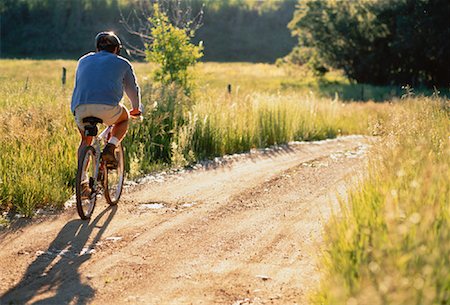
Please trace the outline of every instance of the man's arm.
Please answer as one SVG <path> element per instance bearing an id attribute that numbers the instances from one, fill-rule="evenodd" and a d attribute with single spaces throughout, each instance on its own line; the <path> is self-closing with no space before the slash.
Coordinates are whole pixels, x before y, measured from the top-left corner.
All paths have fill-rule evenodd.
<path id="1" fill-rule="evenodd" d="M 139 87 L 137 83 L 136 76 L 131 65 L 130 65 L 125 74 L 124 81 L 124 89 L 126 94 L 130 100 L 132 105 L 132 109 L 131 114 L 136 113 L 140 114 L 141 102 L 140 88 Z"/>

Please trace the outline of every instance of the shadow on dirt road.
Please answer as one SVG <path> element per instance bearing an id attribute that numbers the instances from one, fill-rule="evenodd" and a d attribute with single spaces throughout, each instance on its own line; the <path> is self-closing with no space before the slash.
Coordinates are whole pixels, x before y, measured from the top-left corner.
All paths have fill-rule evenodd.
<path id="1" fill-rule="evenodd" d="M 56 237 L 50 244 L 46 251 L 39 251 L 35 260 L 30 264 L 21 280 L 13 287 L 0 297 L 0 304 L 79 304 L 87 304 L 90 299 L 94 297 L 95 293 L 94 289 L 84 281 L 81 280 L 78 270 L 81 265 L 90 259 L 94 246 L 101 238 L 117 211 L 117 206 L 111 206 L 103 210 L 92 222 L 83 221 L 78 219 L 69 221 L 60 231 Z M 93 235 L 93 231 L 97 229 L 99 230 Z M 38 299 L 34 298 L 39 295 Z"/>

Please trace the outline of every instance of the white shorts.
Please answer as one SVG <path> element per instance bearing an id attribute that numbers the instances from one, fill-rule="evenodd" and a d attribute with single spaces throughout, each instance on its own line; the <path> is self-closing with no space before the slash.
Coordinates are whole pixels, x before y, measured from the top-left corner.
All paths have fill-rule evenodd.
<path id="1" fill-rule="evenodd" d="M 83 119 L 87 117 L 96 117 L 102 119 L 104 124 L 108 126 L 112 125 L 117 122 L 123 111 L 127 111 L 125 107 L 121 104 L 117 105 L 117 106 L 101 104 L 83 104 L 78 106 L 77 106 L 74 112 L 75 118 L 76 123 L 81 130 L 84 130 L 84 126 L 88 124 L 82 122 Z"/>

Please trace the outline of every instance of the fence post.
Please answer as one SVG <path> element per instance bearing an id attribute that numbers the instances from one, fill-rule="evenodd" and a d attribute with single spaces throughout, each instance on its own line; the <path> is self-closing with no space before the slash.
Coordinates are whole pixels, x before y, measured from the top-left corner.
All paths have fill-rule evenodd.
<path id="1" fill-rule="evenodd" d="M 62 70 L 62 85 L 64 86 L 66 83 L 66 73 L 67 71 L 65 67 L 63 67 Z"/>
<path id="2" fill-rule="evenodd" d="M 230 95 L 231 93 L 232 88 L 231 84 L 228 84 L 227 86 L 227 90 Z"/>
<path id="3" fill-rule="evenodd" d="M 30 76 L 27 76 L 24 87 L 24 91 L 26 91 L 28 89 L 29 77 Z"/>

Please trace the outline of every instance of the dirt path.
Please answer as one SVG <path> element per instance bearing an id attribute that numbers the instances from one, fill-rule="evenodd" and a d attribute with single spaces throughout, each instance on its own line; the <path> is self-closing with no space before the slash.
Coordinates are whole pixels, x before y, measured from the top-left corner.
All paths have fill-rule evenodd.
<path id="1" fill-rule="evenodd" d="M 234 159 L 226 164 L 172 175 L 162 182 L 157 180 L 131 188 L 125 195 L 117 208 L 109 208 L 101 200 L 90 223 L 79 220 L 73 209 L 56 216 L 48 216 L 25 225 L 18 225 L 0 233 L 0 304 L 308 304 L 307 294 L 317 285 L 319 277 L 317 262 L 323 225 L 337 206 L 336 194 L 345 192 L 345 182 L 359 174 L 363 165 L 367 140 L 361 137 L 353 136 L 314 143 L 293 145 L 273 151 L 262 151 Z"/>

